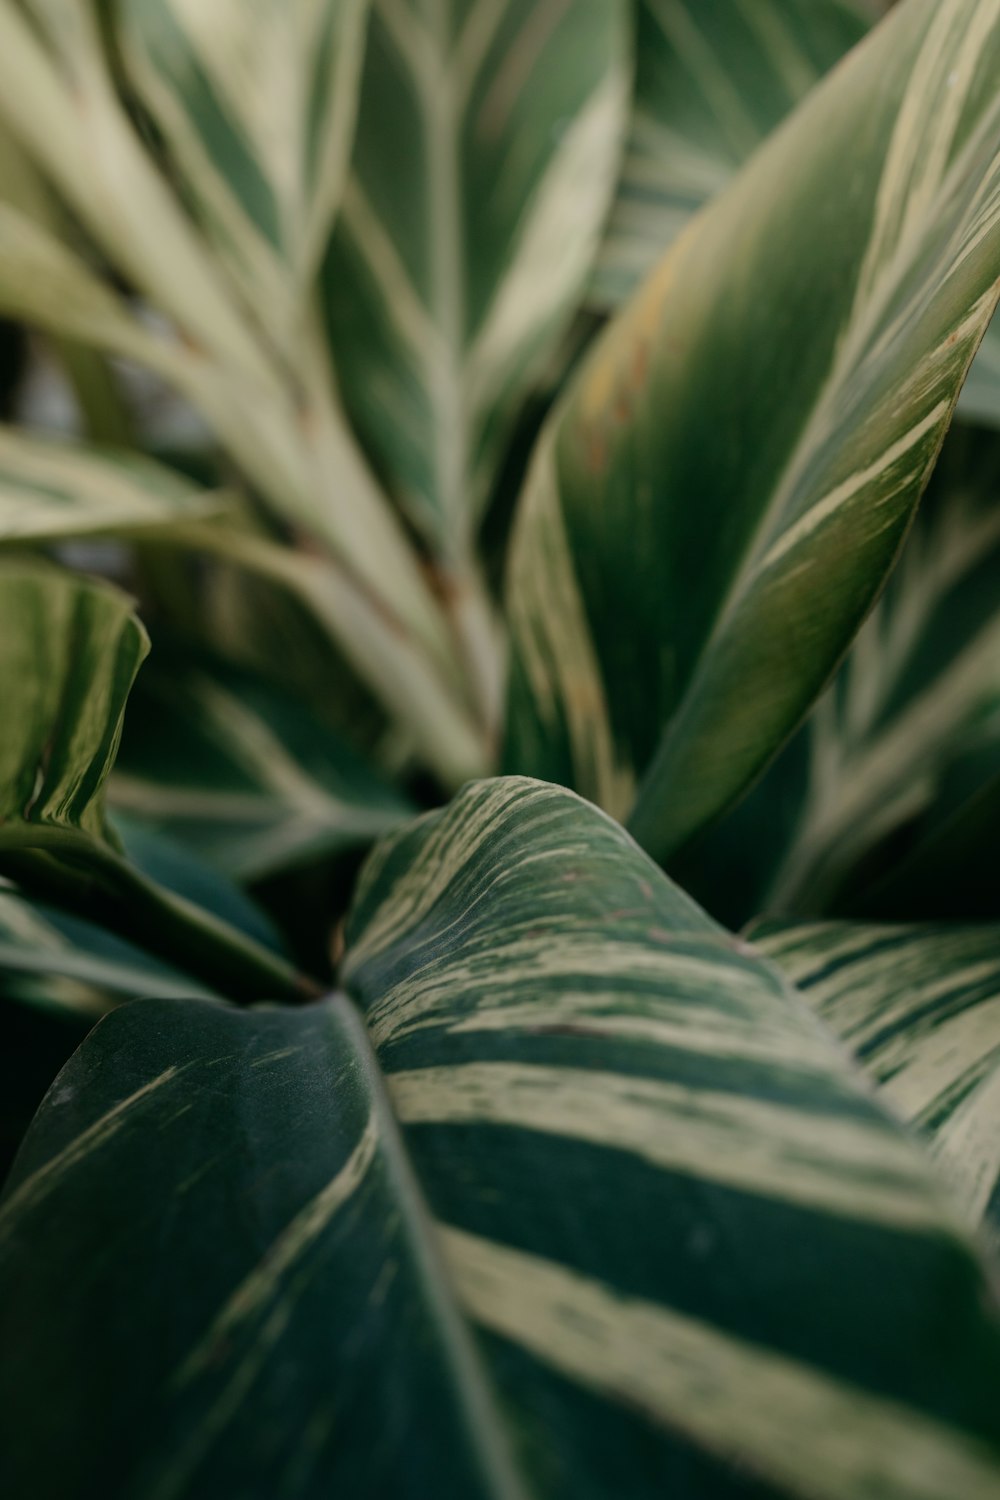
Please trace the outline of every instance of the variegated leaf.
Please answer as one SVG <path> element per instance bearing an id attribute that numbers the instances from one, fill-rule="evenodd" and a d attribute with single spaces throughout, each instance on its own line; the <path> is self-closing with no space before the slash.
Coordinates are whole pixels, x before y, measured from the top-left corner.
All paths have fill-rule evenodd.
<path id="1" fill-rule="evenodd" d="M 175 471 L 129 452 L 104 451 L 35 438 L 13 429 L 0 427 L 0 543 L 51 542 L 64 538 L 104 534 L 141 536 L 221 514 L 225 507 L 224 496 L 210 493 Z"/>
<path id="2" fill-rule="evenodd" d="M 194 200 L 205 231 L 244 301 L 285 353 L 294 353 L 341 193 L 351 144 L 368 0 L 211 0 L 128 0 L 119 8 L 126 72 L 157 125 L 167 149 Z"/>
<path id="3" fill-rule="evenodd" d="M 708 0 L 635 0 L 636 32 L 635 98 L 623 170 L 592 286 L 593 300 L 601 307 L 619 306 L 649 271 L 697 210 L 724 187 L 767 135 L 863 35 L 885 9 L 884 0 Z"/>
<path id="4" fill-rule="evenodd" d="M 130 602 L 119 590 L 80 579 L 38 563 L 7 563 L 0 570 L 0 669 L 6 728 L 0 739 L 0 874 L 57 903 L 68 903 L 76 914 L 95 918 L 169 960 L 182 951 L 189 971 L 221 992 L 301 998 L 308 988 L 286 961 L 228 923 L 149 878 L 125 858 L 105 816 L 103 789 L 118 747 L 126 697 L 149 644 Z"/>
<path id="5" fill-rule="evenodd" d="M 516 408 L 580 296 L 612 190 L 625 111 L 627 15 L 624 0 L 474 0 L 470 3 L 374 0 L 352 172 L 325 277 L 331 337 L 349 410 L 399 499 L 444 563 L 468 564 L 475 530 Z"/>
<path id="6" fill-rule="evenodd" d="M 972 1226 L 981 1227 L 1000 1250 L 1000 926 L 881 926 L 846 923 L 764 923 L 752 933 L 753 941 L 792 980 L 873 1077 L 884 1105 L 923 1133 Z"/>
<path id="7" fill-rule="evenodd" d="M 595 307 L 616 308 L 632 292 L 698 209 L 723 189 L 764 138 L 890 7 L 891 0 L 762 0 L 733 4 L 731 0 L 636 0 L 637 66 L 635 100 L 622 179 L 590 289 Z M 960 399 L 960 410 L 972 419 L 1000 425 L 1000 333 L 984 340 Z"/>
<path id="8" fill-rule="evenodd" d="M 154 994 L 161 998 L 212 998 L 213 991 L 183 973 L 90 923 L 31 905 L 17 890 L 0 888 L 0 990 L 7 991 L 13 976 L 42 981 L 34 995 L 40 1000 L 46 984 L 59 995 L 62 1008 L 71 1010 L 93 1023 L 118 999 Z M 52 983 L 60 980 L 71 981 L 72 989 Z"/>
<path id="9" fill-rule="evenodd" d="M 997 887 L 990 877 L 999 822 L 988 813 L 1000 780 L 1000 448 L 994 435 L 956 428 L 950 436 L 896 571 L 836 679 L 798 736 L 740 807 L 676 873 L 704 897 L 721 882 L 739 844 L 747 871 L 746 892 L 729 919 L 745 921 L 750 912 L 933 915 L 994 911 Z M 950 859 L 946 846 L 959 839 Z M 930 878 L 919 879 L 916 862 Z"/>
<path id="10" fill-rule="evenodd" d="M 1000 5 L 994 0 L 905 0 L 692 224 L 595 348 L 542 434 L 520 504 L 507 594 L 515 647 L 507 764 L 574 785 L 629 822 L 643 844 L 665 858 L 737 798 L 789 735 L 825 683 L 887 575 L 937 453 L 969 362 L 996 303 L 1000 281 Z"/>
<path id="11" fill-rule="evenodd" d="M 236 879 L 256 879 L 340 852 L 363 847 L 413 814 L 413 804 L 373 774 L 326 725 L 319 724 L 296 699 L 242 675 L 181 666 L 167 658 L 158 671 L 147 672 L 136 691 L 121 754 L 109 787 L 111 807 L 126 810 L 147 826 L 164 831 Z"/>
<path id="12" fill-rule="evenodd" d="M 675 889 L 617 826 L 562 789 L 517 780 L 482 783 L 381 846 L 369 862 L 349 927 L 344 996 L 298 1012 L 139 1001 L 105 1020 L 58 1079 L 22 1150 L 0 1211 L 0 1305 L 7 1334 L 0 1378 L 11 1434 L 0 1461 L 5 1482 L 78 1500 L 97 1491 L 189 1500 L 240 1490 L 301 1500 L 320 1493 L 600 1500 L 607 1496 L 807 1497 L 811 1500 L 988 1500 L 1000 1476 L 994 1397 L 1000 1383 L 1000 1323 L 980 1265 L 945 1210 L 921 1155 L 880 1111 L 804 1003 L 752 949 L 730 938 Z M 55 1420 L 64 1442 L 41 1441 Z"/>

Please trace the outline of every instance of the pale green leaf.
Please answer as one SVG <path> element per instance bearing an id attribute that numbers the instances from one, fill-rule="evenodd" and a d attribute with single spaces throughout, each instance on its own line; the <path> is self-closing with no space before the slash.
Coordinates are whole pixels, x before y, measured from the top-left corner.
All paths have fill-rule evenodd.
<path id="1" fill-rule="evenodd" d="M 167 152 L 191 194 L 207 236 L 243 300 L 286 353 L 293 354 L 308 312 L 311 291 L 340 197 L 351 145 L 368 0 L 267 0 L 253 5 L 237 0 L 130 0 L 121 7 L 123 52 L 128 76 L 157 124 Z"/>
<path id="2" fill-rule="evenodd" d="M 848 923 L 764 923 L 752 931 L 753 942 L 796 984 L 825 1021 L 849 1047 L 878 1085 L 880 1102 L 927 1137 L 932 1152 L 968 1220 L 1000 1248 L 1000 927 L 867 925 Z"/>
<path id="3" fill-rule="evenodd" d="M 943 437 L 965 373 L 997 301 L 1000 260 L 1000 11 L 992 0 L 904 0 L 692 224 L 595 347 L 540 439 L 517 517 L 508 597 L 515 647 L 507 763 L 575 786 L 629 822 L 644 844 L 665 858 L 734 801 L 777 751 L 821 690 L 886 578 Z"/>
<path id="4" fill-rule="evenodd" d="M 22 1150 L 0 1211 L 0 1305 L 7 1334 L 0 1378 L 12 1435 L 0 1459 L 5 1484 L 82 1500 L 95 1492 L 193 1500 L 224 1493 L 562 1500 L 713 1496 L 762 1500 L 989 1500 L 1000 1476 L 995 1426 L 1000 1330 L 982 1267 L 950 1218 L 922 1156 L 859 1085 L 840 1048 L 769 964 L 702 915 L 607 818 L 561 789 L 515 779 L 481 784 L 381 846 L 369 862 L 349 926 L 344 995 L 304 1010 L 237 1011 L 206 1003 L 136 1002 L 103 1021 L 56 1082 Z"/>
<path id="5" fill-rule="evenodd" d="M 624 0 L 479 0 L 455 6 L 444 0 L 374 0 L 353 166 L 325 278 L 332 342 L 349 410 L 402 505 L 446 566 L 467 565 L 478 522 L 518 405 L 560 336 L 583 289 L 613 185 L 625 115 L 627 18 Z"/>
<path id="6" fill-rule="evenodd" d="M 218 515 L 225 507 L 225 496 L 210 493 L 177 472 L 127 451 L 119 452 L 46 441 L 0 425 L 0 543 L 54 542 L 64 538 L 108 534 L 140 537 Z"/>

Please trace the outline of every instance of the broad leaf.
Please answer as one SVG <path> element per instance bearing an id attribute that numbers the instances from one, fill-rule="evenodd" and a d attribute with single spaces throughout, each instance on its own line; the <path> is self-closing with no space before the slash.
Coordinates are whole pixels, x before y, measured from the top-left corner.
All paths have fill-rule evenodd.
<path id="1" fill-rule="evenodd" d="M 754 942 L 785 972 L 875 1079 L 882 1103 L 925 1135 L 971 1225 L 981 1225 L 1000 1249 L 1000 927 L 881 926 L 844 923 L 789 924 L 764 923 L 752 933 Z"/>
<path id="2" fill-rule="evenodd" d="M 993 434 L 953 430 L 895 573 L 832 686 L 797 737 L 740 807 L 676 868 L 679 880 L 706 898 L 724 882 L 735 861 L 746 871 L 735 908 L 724 907 L 726 919 L 742 923 L 754 912 L 857 914 L 874 909 L 899 916 L 909 911 L 936 916 L 993 910 L 998 888 L 991 875 L 1000 820 L 989 814 L 1000 772 L 1000 450 Z"/>
<path id="3" fill-rule="evenodd" d="M 368 0 L 269 0 L 252 6 L 238 0 L 129 0 L 121 6 L 123 51 L 129 78 L 156 122 L 165 146 L 194 201 L 209 239 L 248 307 L 288 354 L 301 337 L 315 276 L 327 243 L 343 185 L 352 137 Z"/>
<path id="4" fill-rule="evenodd" d="M 581 294 L 613 187 L 625 111 L 627 14 L 623 0 L 485 0 L 459 5 L 403 0 L 373 0 L 353 168 L 325 277 L 331 336 L 350 412 L 402 504 L 445 564 L 465 564 L 512 417 Z"/>
<path id="5" fill-rule="evenodd" d="M 636 0 L 636 62 L 635 99 L 623 170 L 594 279 L 593 296 L 598 305 L 617 306 L 632 292 L 697 210 L 724 187 L 764 139 L 821 78 L 860 39 L 885 7 L 881 0 L 756 0 L 748 5 L 726 0 Z"/>
<path id="6" fill-rule="evenodd" d="M 147 877 L 124 857 L 105 817 L 103 788 L 117 752 L 126 698 L 147 648 L 146 634 L 132 613 L 131 601 L 116 589 L 82 580 L 39 563 L 7 563 L 0 572 L 0 682 L 3 686 L 6 730 L 0 741 L 0 872 L 31 891 L 127 934 L 149 950 L 184 962 L 184 967 L 227 994 L 300 996 L 304 985 L 283 959 L 207 911 Z"/>
<path id="7" fill-rule="evenodd" d="M 159 672 L 146 673 L 137 689 L 110 795 L 113 807 L 127 810 L 146 825 L 161 829 L 237 879 L 254 879 L 346 850 L 362 848 L 406 818 L 415 809 L 405 798 L 375 776 L 325 725 L 321 725 L 292 697 L 239 674 L 179 667 L 168 658 Z"/>
<path id="8" fill-rule="evenodd" d="M 1000 1327 L 977 1261 L 942 1209 L 922 1158 L 871 1101 L 805 1005 L 752 950 L 727 936 L 669 883 L 615 825 L 562 789 L 519 780 L 481 784 L 380 847 L 368 865 L 348 932 L 347 995 L 304 1010 L 238 1012 L 214 1005 L 138 1001 L 104 1020 L 56 1082 L 21 1153 L 0 1212 L 3 1406 L 12 1434 L 0 1460 L 7 1489 L 76 1498 L 99 1492 L 169 1500 L 231 1493 L 497 1497 L 712 1496 L 988 1500 L 1000 1476 L 994 1409 L 1000 1382 Z"/>
<path id="9" fill-rule="evenodd" d="M 117 536 L 144 534 L 212 516 L 224 508 L 223 497 L 205 491 L 175 471 L 128 452 L 106 452 L 38 439 L 9 428 L 0 427 L 0 542 L 49 542 L 71 537 L 111 533 Z"/>
<path id="10" fill-rule="evenodd" d="M 996 302 L 1000 265 L 1000 16 L 987 0 L 907 0 L 829 77 L 686 232 L 595 348 L 542 434 L 520 504 L 507 594 L 515 645 L 507 764 L 573 785 L 629 822 L 644 845 L 665 858 L 738 797 L 796 726 L 830 675 L 885 579 L 942 439 L 966 370 Z"/>

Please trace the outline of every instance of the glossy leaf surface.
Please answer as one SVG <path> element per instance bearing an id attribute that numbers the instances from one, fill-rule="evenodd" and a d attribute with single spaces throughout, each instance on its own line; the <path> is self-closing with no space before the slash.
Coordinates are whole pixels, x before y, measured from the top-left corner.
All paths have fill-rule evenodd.
<path id="1" fill-rule="evenodd" d="M 730 938 L 672 886 L 616 826 L 563 790 L 518 780 L 480 784 L 379 847 L 369 862 L 349 926 L 344 996 L 304 1010 L 239 1012 L 207 1003 L 137 1002 L 99 1026 L 56 1083 L 23 1149 L 0 1211 L 4 1409 L 16 1419 L 1 1461 L 7 1486 L 72 1500 L 96 1489 L 148 1497 L 348 1493 L 400 1496 L 701 1496 L 988 1500 L 996 1488 L 1000 1454 L 990 1446 L 1000 1374 L 1000 1327 L 972 1251 L 951 1224 L 920 1155 L 874 1105 L 808 1008 L 751 949 Z M 38 1445 L 39 1424 L 56 1420 L 65 1442 Z"/>
<path id="2" fill-rule="evenodd" d="M 28 890 L 98 921 L 171 958 L 183 953 L 185 967 L 225 993 L 259 994 L 261 985 L 282 996 L 301 997 L 304 984 L 283 959 L 205 909 L 152 880 L 125 858 L 104 814 L 104 787 L 117 751 L 126 699 L 149 642 L 133 613 L 131 601 L 117 589 L 83 580 L 40 563 L 6 563 L 0 575 L 0 678 L 6 697 L 7 731 L 0 739 L 0 872 Z"/>
<path id="3" fill-rule="evenodd" d="M 677 878 L 704 898 L 727 887 L 735 865 L 744 869 L 726 919 L 741 923 L 754 913 L 951 916 L 993 913 L 998 889 L 992 874 L 998 820 L 996 787 L 1000 784 L 1000 457 L 993 434 L 957 427 L 950 435 L 896 570 L 835 680 L 800 733 L 739 808 L 677 867 Z"/>
<path id="4" fill-rule="evenodd" d="M 803 993 L 876 1081 L 881 1102 L 924 1134 L 970 1224 L 983 1229 L 996 1248 L 1000 1248 L 1000 927 L 883 926 L 848 923 L 770 923 L 754 929 L 753 940 Z"/>
<path id="5" fill-rule="evenodd" d="M 507 595 L 515 646 L 506 764 L 573 785 L 629 822 L 644 845 L 665 858 L 738 797 L 800 721 L 836 665 L 888 573 L 940 445 L 963 377 L 996 302 L 1000 255 L 1000 16 L 985 0 L 905 0 L 764 146 L 724 194 L 699 216 L 600 340 L 542 435 L 519 507 Z"/>

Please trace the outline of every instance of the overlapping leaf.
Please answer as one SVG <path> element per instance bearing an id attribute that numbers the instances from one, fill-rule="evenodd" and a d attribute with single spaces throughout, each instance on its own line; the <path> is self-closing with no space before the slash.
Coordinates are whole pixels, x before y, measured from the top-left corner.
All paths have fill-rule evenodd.
<path id="1" fill-rule="evenodd" d="M 1000 1471 L 993 1416 L 1000 1379 L 1000 1329 L 976 1259 L 948 1219 L 920 1156 L 870 1100 L 807 1007 L 751 949 L 731 939 L 673 887 L 616 826 L 564 790 L 515 779 L 481 784 L 382 845 L 370 861 L 348 929 L 347 996 L 296 1012 L 138 1001 L 103 1021 L 58 1080 L 21 1153 L 0 1212 L 0 1293 L 7 1336 L 0 1374 L 12 1434 L 0 1460 L 5 1485 L 74 1500 L 96 1490 L 191 1500 L 241 1486 L 255 1493 L 576 1497 L 688 1495 L 988 1500 Z M 64 1442 L 40 1443 L 41 1426 L 56 1421 Z"/>
<path id="2" fill-rule="evenodd" d="M 519 508 L 508 593 L 515 647 L 507 764 L 572 784 L 620 816 L 629 810 L 636 835 L 660 856 L 667 856 L 739 795 L 791 732 L 829 676 L 886 577 L 944 434 L 965 371 L 996 303 L 1000 254 L 1000 14 L 987 0 L 905 0 L 692 225 L 600 341 L 543 433 Z"/>
<path id="3" fill-rule="evenodd" d="M 50 542 L 69 537 L 104 534 L 137 535 L 211 517 L 224 509 L 224 497 L 211 494 L 174 471 L 128 452 L 114 453 L 37 439 L 16 430 L 0 427 L 0 542 Z"/>
<path id="4" fill-rule="evenodd" d="M 1000 1247 L 1000 927 L 877 926 L 847 923 L 776 923 L 764 923 L 752 933 L 754 942 L 782 968 L 878 1083 L 881 1102 L 923 1133 L 969 1220 Z"/>
<path id="5" fill-rule="evenodd" d="M 112 806 L 128 810 L 148 826 L 158 827 L 237 879 L 254 879 L 348 849 L 362 848 L 414 811 L 403 796 L 378 779 L 325 725 L 319 725 L 295 699 L 241 675 L 199 671 L 168 662 L 159 672 L 147 673 L 138 689 L 121 756 L 110 789 Z"/>
<path id="6" fill-rule="evenodd" d="M 635 101 L 621 180 L 594 278 L 593 294 L 598 305 L 618 306 L 637 285 L 698 209 L 727 185 L 737 170 L 790 110 L 863 35 L 886 6 L 879 0 L 756 0 L 751 4 L 733 4 L 731 0 L 637 0 Z"/>
<path id="7" fill-rule="evenodd" d="M 400 499 L 444 561 L 465 563 L 512 414 L 579 297 L 611 193 L 625 108 L 627 14 L 622 0 L 485 0 L 459 6 L 410 0 L 374 0 L 365 65 L 355 157 L 326 277 L 331 333 L 349 409 Z"/>
<path id="8" fill-rule="evenodd" d="M 250 6 L 239 0 L 131 0 L 123 6 L 121 35 L 128 74 L 153 118 L 191 193 L 212 244 L 245 301 L 286 352 L 293 352 L 293 339 L 301 336 L 310 294 L 340 197 L 351 145 L 368 0 L 271 0 Z"/>
<path id="9" fill-rule="evenodd" d="M 996 788 L 1000 783 L 1000 458 L 993 435 L 957 428 L 950 436 L 896 572 L 831 687 L 801 733 L 741 806 L 677 872 L 682 881 L 705 896 L 724 882 L 735 861 L 744 866 L 743 888 L 729 914 L 735 922 L 762 910 L 813 915 L 825 912 L 948 915 L 993 911 L 997 888 L 991 874 L 997 829 Z"/>
<path id="10" fill-rule="evenodd" d="M 303 986 L 285 961 L 254 940 L 146 876 L 123 856 L 105 816 L 104 787 L 118 748 L 125 702 L 148 645 L 145 633 L 132 612 L 131 601 L 117 590 L 80 579 L 38 563 L 6 563 L 0 573 L 0 680 L 4 689 L 5 731 L 0 740 L 0 874 L 119 930 L 124 926 L 143 946 L 172 958 L 180 948 L 189 971 L 230 994 L 229 980 L 235 980 L 237 993 L 259 995 L 261 986 L 272 987 L 275 995 L 300 996 Z"/>

